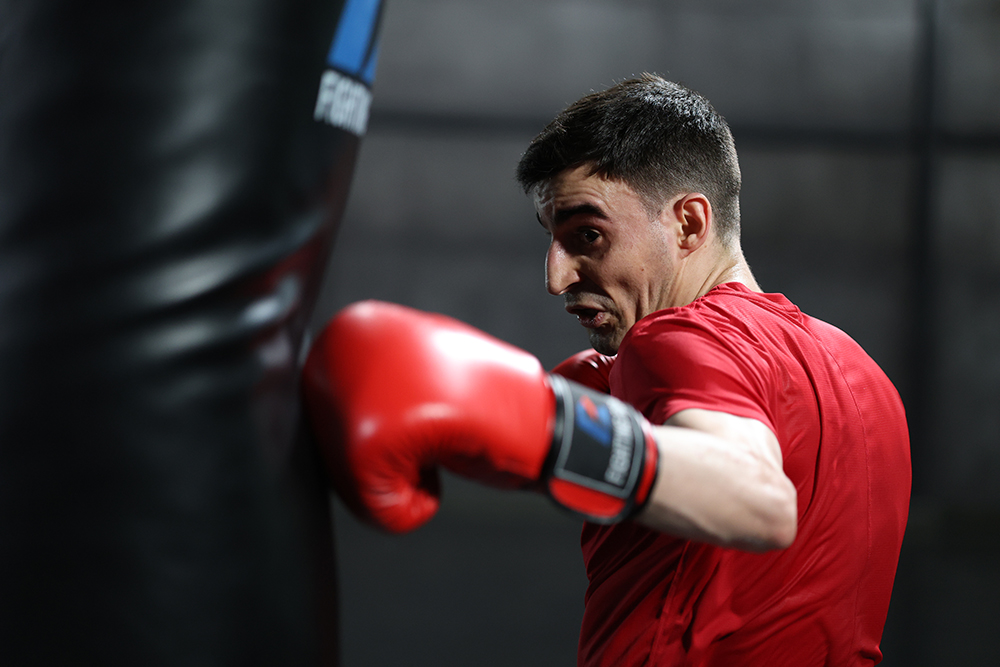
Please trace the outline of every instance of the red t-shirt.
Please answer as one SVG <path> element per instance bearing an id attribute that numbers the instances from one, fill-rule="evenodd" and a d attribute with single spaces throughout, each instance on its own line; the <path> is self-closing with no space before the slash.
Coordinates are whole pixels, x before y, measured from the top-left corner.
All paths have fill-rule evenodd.
<path id="1" fill-rule="evenodd" d="M 578 664 L 586 666 L 687 665 L 792 667 L 870 665 L 882 660 L 879 648 L 907 516 L 910 490 L 909 441 L 902 404 L 890 381 L 862 348 L 837 328 L 803 314 L 782 295 L 754 293 L 739 283 L 727 283 L 686 306 L 657 312 L 638 322 L 623 339 L 610 379 L 612 393 L 636 407 L 653 423 L 661 424 L 683 408 L 702 408 L 757 419 L 774 431 L 782 449 L 785 472 L 798 492 L 798 532 L 790 548 L 756 554 L 671 537 L 628 522 L 610 526 L 584 525 L 582 544 L 589 579 Z"/>

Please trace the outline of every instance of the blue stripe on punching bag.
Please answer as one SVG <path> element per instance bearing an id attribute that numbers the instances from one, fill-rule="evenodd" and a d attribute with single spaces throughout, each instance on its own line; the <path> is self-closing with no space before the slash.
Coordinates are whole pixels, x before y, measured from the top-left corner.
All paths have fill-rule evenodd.
<path id="1" fill-rule="evenodd" d="M 377 37 L 364 70 L 361 74 L 361 79 L 370 86 L 372 86 L 374 82 L 379 51 L 379 42 Z"/>
<path id="2" fill-rule="evenodd" d="M 359 75 L 367 63 L 365 74 L 369 74 L 368 69 L 374 70 L 372 58 L 365 62 L 379 12 L 380 0 L 349 0 L 345 4 L 327 60 L 330 65 L 352 75 Z"/>

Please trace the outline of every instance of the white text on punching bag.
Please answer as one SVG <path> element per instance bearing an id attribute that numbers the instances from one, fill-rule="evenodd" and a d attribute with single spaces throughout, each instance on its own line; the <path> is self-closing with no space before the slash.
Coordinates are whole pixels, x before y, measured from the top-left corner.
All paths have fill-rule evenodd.
<path id="1" fill-rule="evenodd" d="M 364 85 L 329 69 L 322 75 L 314 115 L 314 120 L 321 120 L 333 126 L 342 128 L 360 136 L 366 131 L 372 97 L 370 92 Z"/>

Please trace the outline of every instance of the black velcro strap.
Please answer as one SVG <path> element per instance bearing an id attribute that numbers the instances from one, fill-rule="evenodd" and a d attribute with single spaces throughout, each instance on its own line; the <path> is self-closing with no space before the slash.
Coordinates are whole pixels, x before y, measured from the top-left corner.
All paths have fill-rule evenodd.
<path id="1" fill-rule="evenodd" d="M 645 438 L 638 413 L 632 407 L 612 396 L 595 391 L 557 375 L 550 375 L 550 381 L 557 401 L 556 422 L 550 459 L 550 474 L 554 477 L 628 501 L 627 512 L 635 495 L 645 456 Z"/>

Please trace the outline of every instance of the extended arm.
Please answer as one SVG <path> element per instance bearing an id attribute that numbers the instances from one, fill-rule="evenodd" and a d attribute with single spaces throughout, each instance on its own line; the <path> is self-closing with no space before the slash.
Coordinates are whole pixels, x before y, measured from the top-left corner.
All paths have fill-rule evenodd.
<path id="1" fill-rule="evenodd" d="M 658 477 L 646 506 L 635 520 L 649 527 L 683 537 L 751 551 L 785 548 L 794 541 L 797 525 L 797 501 L 795 487 L 783 472 L 781 451 L 776 438 L 769 428 L 759 421 L 715 411 L 690 409 L 681 411 L 669 419 L 666 425 L 652 428 L 659 449 L 659 468 Z"/>
<path id="2" fill-rule="evenodd" d="M 782 473 L 780 452 L 773 434 L 760 422 L 702 410 L 682 410 L 666 426 L 654 427 L 630 406 L 602 392 L 543 371 L 536 358 L 455 320 L 389 304 L 370 302 L 348 307 L 332 321 L 317 340 L 304 370 L 304 395 L 319 443 L 326 455 L 335 488 L 355 514 L 389 530 L 403 533 L 429 520 L 439 506 L 437 470 L 440 466 L 496 486 L 544 490 L 555 502 L 591 520 L 606 523 L 634 518 L 660 531 L 755 551 L 786 546 L 795 538 L 795 489 Z M 560 372 L 582 377 L 589 385 L 602 384 L 607 364 L 580 366 L 574 374 L 561 365 Z"/>

